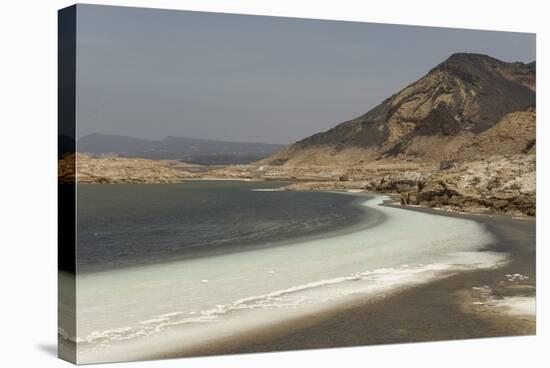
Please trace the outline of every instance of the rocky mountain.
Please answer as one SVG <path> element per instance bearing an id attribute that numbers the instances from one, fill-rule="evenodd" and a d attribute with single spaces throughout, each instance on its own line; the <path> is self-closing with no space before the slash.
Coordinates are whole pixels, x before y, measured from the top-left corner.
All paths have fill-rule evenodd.
<path id="1" fill-rule="evenodd" d="M 118 135 L 92 134 L 80 138 L 77 143 L 78 152 L 86 153 L 101 156 L 113 155 L 122 157 L 169 160 L 181 160 L 198 164 L 243 164 L 263 159 L 282 147 L 281 145 L 274 144 L 243 142 L 233 142 L 210 140 L 182 137 L 167 137 L 161 140 L 142 139 Z"/>
<path id="2" fill-rule="evenodd" d="M 533 110 L 532 111 L 516 112 L 505 115 L 498 123 L 485 131 L 477 135 L 460 146 L 458 151 L 452 153 L 455 158 L 462 160 L 473 160 L 482 157 L 488 157 L 497 155 L 526 154 L 534 154 L 536 141 L 536 114 Z"/>
<path id="3" fill-rule="evenodd" d="M 342 123 L 327 131 L 316 134 L 286 147 L 259 163 L 261 177 L 318 177 L 316 179 L 294 183 L 287 189 L 312 190 L 358 189 L 399 194 L 402 204 L 427 206 L 461 211 L 484 212 L 502 212 L 514 215 L 536 215 L 536 63 L 507 63 L 485 55 L 460 53 L 452 55 L 421 78 L 387 99 L 360 117 Z"/>
<path id="4" fill-rule="evenodd" d="M 104 183 L 180 182 L 190 178 L 219 178 L 293 181 L 286 190 L 363 190 L 396 194 L 403 205 L 419 205 L 449 210 L 534 216 L 536 212 L 536 148 L 535 63 L 507 63 L 485 55 L 469 54 L 454 54 L 420 79 L 384 101 L 364 115 L 280 149 L 269 157 L 250 164 L 222 166 L 193 166 L 179 160 L 203 154 L 213 157 L 262 151 L 266 158 L 266 151 L 278 148 L 252 144 L 196 142 L 183 138 L 167 138 L 162 141 L 146 141 L 125 137 L 88 137 L 78 142 L 78 150 L 97 154 L 114 153 L 120 156 L 162 158 L 178 158 L 174 161 L 167 161 L 79 156 L 76 163 L 79 182 Z M 59 171 L 70 180 L 74 180 L 74 160 L 69 157 Z"/>
<path id="5" fill-rule="evenodd" d="M 534 113 L 536 97 L 535 86 L 536 75 L 534 62 L 527 64 L 518 62 L 507 63 L 486 55 L 460 53 L 454 54 L 431 70 L 423 77 L 387 99 L 360 117 L 344 122 L 329 130 L 306 138 L 281 150 L 261 163 L 294 166 L 336 164 L 354 165 L 381 159 L 416 159 L 424 161 L 439 161 L 465 158 L 463 147 L 473 156 L 495 154 L 503 147 L 496 142 L 503 136 L 514 138 L 518 123 L 523 130 L 523 122 L 530 127 L 528 132 L 522 132 L 523 140 L 514 145 L 514 153 L 520 153 L 534 146 Z"/>

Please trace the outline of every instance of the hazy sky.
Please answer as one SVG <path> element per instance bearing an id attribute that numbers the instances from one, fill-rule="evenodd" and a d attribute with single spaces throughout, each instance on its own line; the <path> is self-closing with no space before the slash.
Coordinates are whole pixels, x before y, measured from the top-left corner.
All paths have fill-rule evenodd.
<path id="1" fill-rule="evenodd" d="M 119 134 L 144 138 L 162 138 L 168 135 L 237 141 L 251 141 L 286 144 L 330 128 L 343 121 L 359 116 L 408 84 L 421 77 L 433 67 L 455 52 L 471 52 L 487 54 L 505 61 L 529 62 L 535 60 L 535 34 L 480 31 L 346 22 L 237 15 L 84 5 L 77 7 L 77 128 L 79 137 L 92 133 Z"/>

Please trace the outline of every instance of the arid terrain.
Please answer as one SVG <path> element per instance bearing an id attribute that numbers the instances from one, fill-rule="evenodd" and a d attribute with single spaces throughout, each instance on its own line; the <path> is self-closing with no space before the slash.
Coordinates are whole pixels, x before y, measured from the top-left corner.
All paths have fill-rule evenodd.
<path id="1" fill-rule="evenodd" d="M 175 161 L 163 160 L 155 160 L 136 158 L 112 157 L 95 157 L 85 154 L 78 153 L 76 156 L 76 175 L 79 183 L 169 183 L 180 182 L 187 179 L 199 177 L 199 176 L 188 171 L 197 165 L 194 165 Z M 60 177 L 63 182 L 70 182 L 75 180 L 74 163 L 75 159 L 73 155 L 70 155 L 59 161 L 59 167 Z"/>
<path id="2" fill-rule="evenodd" d="M 535 63 L 506 63 L 486 55 L 472 54 L 453 54 L 423 77 L 387 99 L 360 117 L 344 122 L 325 132 L 318 133 L 283 148 L 267 158 L 250 164 L 239 165 L 207 166 L 189 164 L 182 161 L 78 155 L 76 167 L 78 181 L 85 183 L 172 183 L 194 178 L 211 178 L 297 181 L 285 188 L 289 190 L 327 190 L 356 189 L 399 194 L 402 204 L 417 205 L 469 212 L 500 212 L 515 215 L 535 215 L 536 144 Z M 70 180 L 69 160 L 61 161 L 60 176 Z"/>

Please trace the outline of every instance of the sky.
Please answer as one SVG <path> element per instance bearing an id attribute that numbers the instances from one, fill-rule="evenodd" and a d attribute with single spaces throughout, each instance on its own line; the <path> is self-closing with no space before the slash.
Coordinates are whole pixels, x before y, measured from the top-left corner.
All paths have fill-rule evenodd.
<path id="1" fill-rule="evenodd" d="M 167 135 L 222 140 L 288 144 L 361 115 L 407 85 L 418 79 L 453 53 L 468 52 L 487 54 L 504 61 L 533 62 L 536 54 L 534 34 L 318 20 L 89 5 L 77 5 L 77 137 L 93 133 L 116 134 L 141 138 L 162 139 Z"/>

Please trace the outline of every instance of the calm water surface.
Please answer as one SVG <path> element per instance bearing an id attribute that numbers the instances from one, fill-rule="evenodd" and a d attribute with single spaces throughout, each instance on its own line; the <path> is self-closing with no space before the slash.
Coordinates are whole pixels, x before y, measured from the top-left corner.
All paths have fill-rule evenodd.
<path id="1" fill-rule="evenodd" d="M 255 248 L 268 247 L 281 242 L 325 233 L 344 228 L 359 222 L 366 216 L 365 211 L 357 206 L 357 197 L 328 193 L 302 192 L 273 192 L 264 190 L 283 186 L 282 182 L 200 181 L 191 181 L 180 184 L 160 184 L 78 185 L 78 272 L 85 272 L 106 270 L 123 266 L 131 266 L 227 253 Z"/>

